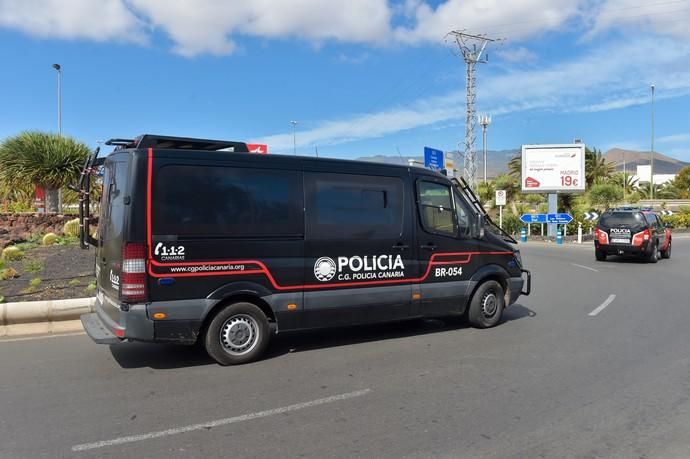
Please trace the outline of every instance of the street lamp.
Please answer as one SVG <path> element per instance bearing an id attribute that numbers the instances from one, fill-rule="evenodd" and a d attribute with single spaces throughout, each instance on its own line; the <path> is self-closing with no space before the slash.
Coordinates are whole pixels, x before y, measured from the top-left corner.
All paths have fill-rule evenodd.
<path id="1" fill-rule="evenodd" d="M 293 153 L 296 157 L 296 126 L 299 122 L 295 120 L 291 120 L 290 123 L 292 124 L 293 130 Z"/>
<path id="2" fill-rule="evenodd" d="M 483 135 L 483 151 L 484 173 L 484 183 L 488 182 L 487 181 L 487 129 L 491 122 L 491 115 L 478 115 L 478 121 L 482 127 Z"/>
<path id="3" fill-rule="evenodd" d="M 655 110 L 654 104 L 655 90 L 655 86 L 652 82 L 651 87 L 651 97 L 652 95 L 651 103 L 651 141 L 650 164 L 650 199 L 654 199 L 654 177 L 653 179 L 654 171 L 654 134 Z"/>
<path id="4" fill-rule="evenodd" d="M 61 64 L 53 64 L 52 66 L 57 72 L 57 90 L 58 96 L 57 94 L 58 100 L 58 133 L 61 137 L 62 133 L 62 128 L 61 105 Z"/>

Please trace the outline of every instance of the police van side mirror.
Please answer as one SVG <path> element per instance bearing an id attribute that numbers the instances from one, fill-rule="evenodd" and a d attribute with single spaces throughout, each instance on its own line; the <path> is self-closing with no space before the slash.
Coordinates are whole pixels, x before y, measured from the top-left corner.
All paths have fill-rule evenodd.
<path id="1" fill-rule="evenodd" d="M 485 216 L 481 214 L 478 214 L 476 218 L 476 225 L 475 229 L 474 234 L 475 237 L 480 239 L 484 238 L 485 232 Z"/>

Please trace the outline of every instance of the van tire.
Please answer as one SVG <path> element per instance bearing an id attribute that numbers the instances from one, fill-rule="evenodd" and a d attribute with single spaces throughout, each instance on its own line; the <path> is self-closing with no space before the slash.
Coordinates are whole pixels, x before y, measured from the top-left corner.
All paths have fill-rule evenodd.
<path id="1" fill-rule="evenodd" d="M 234 365 L 246 363 L 256 360 L 265 352 L 270 340 L 270 329 L 267 318 L 261 309 L 252 303 L 244 302 L 237 302 L 225 306 L 214 316 L 206 330 L 204 337 L 204 346 L 209 356 L 222 365 Z"/>
<path id="2" fill-rule="evenodd" d="M 479 285 L 472 298 L 469 306 L 467 318 L 470 324 L 477 328 L 489 328 L 498 324 L 501 320 L 505 304 L 505 293 L 503 288 L 499 282 L 492 280 L 488 280 Z"/>

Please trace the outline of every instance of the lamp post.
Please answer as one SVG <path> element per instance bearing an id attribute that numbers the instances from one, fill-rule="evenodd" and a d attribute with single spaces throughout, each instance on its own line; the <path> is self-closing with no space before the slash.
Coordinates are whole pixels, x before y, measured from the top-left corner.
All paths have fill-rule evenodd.
<path id="1" fill-rule="evenodd" d="M 62 133 L 62 129 L 61 102 L 62 97 L 61 96 L 61 65 L 56 63 L 51 66 L 57 71 L 57 90 L 58 112 L 58 133 L 61 137 Z"/>
<path id="2" fill-rule="evenodd" d="M 651 87 L 651 103 L 651 141 L 650 164 L 650 199 L 654 199 L 654 141 L 654 134 L 655 112 L 654 102 L 655 94 L 655 86 L 652 82 Z"/>
<path id="3" fill-rule="evenodd" d="M 487 181 L 487 129 L 491 122 L 491 115 L 479 115 L 478 120 L 482 127 L 483 135 L 483 151 L 484 173 L 484 183 L 488 182 Z"/>
<path id="4" fill-rule="evenodd" d="M 290 123 L 292 124 L 293 130 L 293 153 L 296 157 L 296 126 L 299 122 L 295 120 L 291 120 Z"/>

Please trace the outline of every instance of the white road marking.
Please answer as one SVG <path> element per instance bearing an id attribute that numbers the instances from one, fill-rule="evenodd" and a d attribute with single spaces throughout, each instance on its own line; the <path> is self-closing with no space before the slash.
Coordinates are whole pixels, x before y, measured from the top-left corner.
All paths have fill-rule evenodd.
<path id="1" fill-rule="evenodd" d="M 71 333 L 62 333 L 50 335 L 35 336 L 18 338 L 0 338 L 0 344 L 4 343 L 24 341 L 40 340 L 54 338 L 55 338 L 84 335 L 87 334 L 84 332 L 75 332 Z"/>
<path id="2" fill-rule="evenodd" d="M 613 302 L 616 297 L 616 295 L 615 294 L 611 294 L 601 305 L 596 308 L 591 312 L 588 315 L 593 317 L 600 313 L 600 312 Z"/>
<path id="3" fill-rule="evenodd" d="M 595 272 L 599 272 L 598 270 L 587 266 L 574 263 L 571 263 L 571 265 L 577 267 L 581 268 Z"/>
<path id="4" fill-rule="evenodd" d="M 211 421 L 204 423 L 190 425 L 137 435 L 115 438 L 115 439 L 76 445 L 72 447 L 72 451 L 76 452 L 147 440 L 216 427 L 275 415 L 294 411 L 353 398 L 365 395 L 371 392 L 371 388 L 337 395 L 278 408 Z"/>

